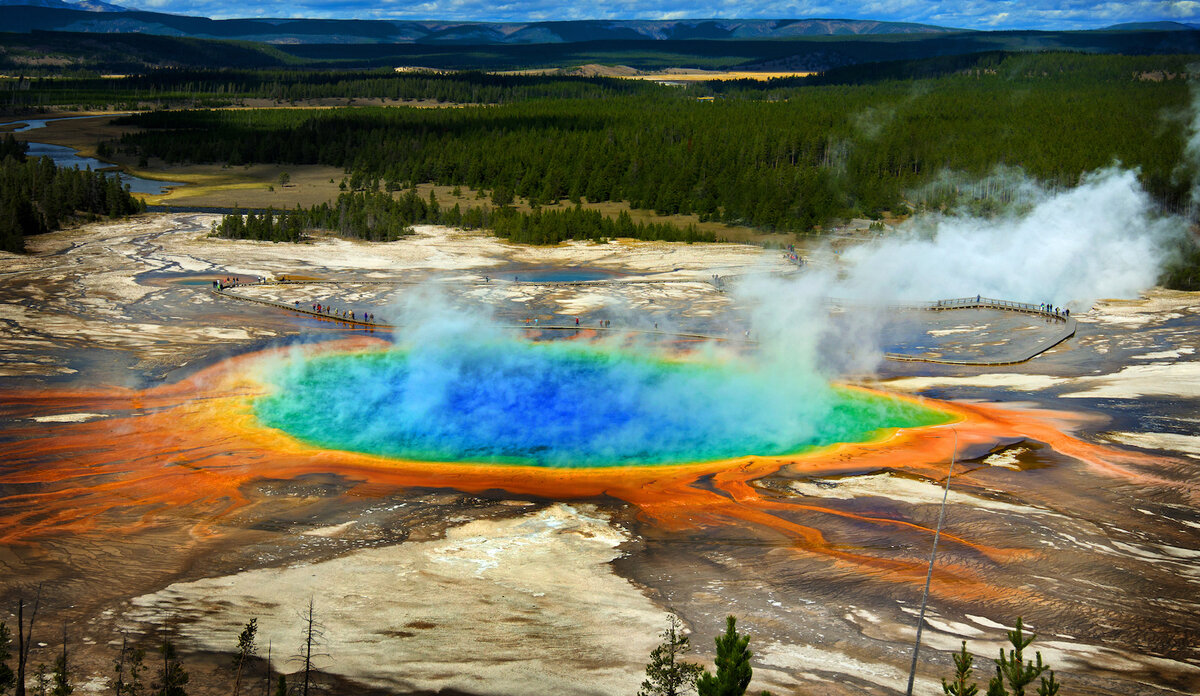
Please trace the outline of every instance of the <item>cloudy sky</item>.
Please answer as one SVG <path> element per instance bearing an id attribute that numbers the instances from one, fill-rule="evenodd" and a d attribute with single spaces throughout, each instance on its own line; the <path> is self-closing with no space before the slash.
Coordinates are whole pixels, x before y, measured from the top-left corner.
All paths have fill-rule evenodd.
<path id="1" fill-rule="evenodd" d="M 915 22 L 970 29 L 1086 29 L 1127 22 L 1169 20 L 1200 23 L 1200 0 L 841 0 L 596 0 L 589 2 L 562 0 L 263 0 L 253 3 L 217 0 L 115 0 L 118 4 L 138 9 L 221 18 L 258 16 L 381 19 L 438 19 L 496 21 L 590 19 L 767 18 L 844 18 Z"/>

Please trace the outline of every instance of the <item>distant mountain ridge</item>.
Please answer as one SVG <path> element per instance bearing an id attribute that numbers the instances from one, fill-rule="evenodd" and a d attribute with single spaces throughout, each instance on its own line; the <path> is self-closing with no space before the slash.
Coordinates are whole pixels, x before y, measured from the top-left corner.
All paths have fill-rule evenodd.
<path id="1" fill-rule="evenodd" d="M 1151 22 L 1138 22 L 1113 25 L 1105 28 L 1105 30 L 1112 31 L 1191 31 L 1200 29 L 1200 25 L 1173 21 L 1155 21 Z"/>
<path id="2" fill-rule="evenodd" d="M 315 43 L 422 43 L 483 45 L 492 44 L 535 44 L 622 40 L 665 40 L 776 39 L 806 36 L 837 36 L 901 34 L 943 34 L 961 30 L 913 23 L 834 19 L 693 19 L 671 20 L 591 20 L 527 22 L 480 22 L 320 19 L 252 18 L 223 20 L 132 10 L 94 0 L 73 4 L 60 0 L 0 0 L 0 20 L 8 32 L 52 31 L 90 33 L 135 33 L 200 38 L 236 39 L 278 44 Z"/>
<path id="3" fill-rule="evenodd" d="M 83 0 L 73 3 L 62 0 L 0 0 L 0 6 L 20 6 L 50 8 L 58 9 L 79 10 L 91 12 L 127 12 L 128 8 L 98 0 Z"/>

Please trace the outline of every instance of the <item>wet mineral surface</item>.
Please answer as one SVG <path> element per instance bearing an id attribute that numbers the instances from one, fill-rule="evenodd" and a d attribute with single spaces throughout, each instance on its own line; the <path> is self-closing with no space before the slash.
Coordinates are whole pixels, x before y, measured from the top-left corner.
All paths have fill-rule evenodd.
<path id="1" fill-rule="evenodd" d="M 244 623 L 255 616 L 279 670 L 293 673 L 301 635 L 298 613 L 312 598 L 324 628 L 319 677 L 333 693 L 610 694 L 635 692 L 667 612 L 677 613 L 691 630 L 697 659 L 711 659 L 713 637 L 731 613 L 752 636 L 756 689 L 805 694 L 895 694 L 904 689 L 928 558 L 948 467 L 955 466 L 923 637 L 917 692 L 936 693 L 962 640 L 968 640 L 982 675 L 1017 615 L 1040 636 L 1035 644 L 1071 693 L 1170 694 L 1200 691 L 1197 501 L 1200 296 L 1152 289 L 1138 300 L 1101 302 L 1080 317 L 1076 336 L 1028 363 L 1001 367 L 876 361 L 861 382 L 874 389 L 928 397 L 955 414 L 954 424 L 892 431 L 879 438 L 792 456 L 747 456 L 683 466 L 579 473 L 389 460 L 306 444 L 257 422 L 251 404 L 264 393 L 261 364 L 304 351 L 378 351 L 392 345 L 393 335 L 211 293 L 211 281 L 293 278 L 311 284 L 262 284 L 238 290 L 266 300 L 388 314 L 403 298 L 433 279 L 531 341 L 548 338 L 544 325 L 582 325 L 574 340 L 593 341 L 603 320 L 673 351 L 695 348 L 672 331 L 754 340 L 742 306 L 713 280 L 798 271 L 775 253 L 738 245 L 573 244 L 547 249 L 510 246 L 488 237 L 434 228 L 392 245 L 370 245 L 331 239 L 290 246 L 210 239 L 208 216 L 163 215 L 45 235 L 32 241 L 30 257 L 6 256 L 0 279 L 0 413 L 0 617 L 13 626 L 16 600 L 44 593 L 32 664 L 51 662 L 66 623 L 84 692 L 107 690 L 122 633 L 148 646 L 173 635 L 193 673 L 191 693 L 228 693 L 228 656 Z M 918 354 L 991 355 L 1047 328 L 1030 317 L 973 310 L 904 316 L 882 333 L 878 349 Z"/>

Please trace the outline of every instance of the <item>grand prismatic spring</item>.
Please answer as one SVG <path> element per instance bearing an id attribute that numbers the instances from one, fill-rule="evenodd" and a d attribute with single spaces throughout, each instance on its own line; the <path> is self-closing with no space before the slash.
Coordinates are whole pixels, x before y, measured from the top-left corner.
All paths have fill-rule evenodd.
<path id="1" fill-rule="evenodd" d="M 1200 304 L 1192 294 L 1160 291 L 1081 309 L 1075 336 L 1029 362 L 1001 367 L 879 362 L 834 374 L 809 360 L 815 354 L 862 366 L 850 347 L 882 335 L 877 357 L 902 336 L 909 352 L 993 357 L 1059 334 L 1062 325 L 1038 316 L 982 309 L 878 317 L 832 329 L 844 341 L 832 352 L 830 335 L 805 341 L 829 310 L 794 288 L 805 276 L 778 255 L 751 247 L 621 243 L 529 249 L 437 227 L 371 252 L 335 239 L 288 249 L 207 238 L 204 216 L 164 215 L 46 236 L 4 276 L 5 319 L 0 486 L 0 589 L 8 606 L 43 589 L 44 625 L 79 627 L 74 657 L 96 691 L 104 691 L 121 634 L 147 643 L 170 634 L 188 661 L 195 693 L 221 693 L 237 631 L 252 617 L 281 655 L 276 669 L 294 672 L 300 610 L 312 598 L 324 627 L 322 682 L 329 693 L 633 693 L 668 611 L 680 616 L 694 633 L 696 659 L 711 659 L 710 640 L 731 612 L 753 637 L 756 689 L 803 694 L 902 693 L 948 464 L 957 456 L 924 631 L 917 692 L 936 694 L 962 639 L 980 656 L 993 654 L 1017 615 L 1038 632 L 1038 647 L 1076 694 L 1192 694 L 1200 685 L 1197 648 L 1195 439 L 1180 403 L 1194 404 Z M 376 312 L 400 327 L 393 334 L 259 303 L 304 307 L 319 303 Z M 596 268 L 594 283 L 500 282 L 494 278 L 532 268 Z M 229 275 L 311 278 L 307 284 L 254 283 L 223 296 L 207 289 Z M 402 306 L 432 282 L 450 299 L 411 320 Z M 56 647 L 48 628 L 32 660 L 49 662 Z M 816 247 L 805 251 L 815 268 L 839 260 Z M 715 289 L 712 274 L 727 276 L 747 291 Z M 761 323 L 761 297 L 784 295 Z"/>
<path id="2" fill-rule="evenodd" d="M 275 390 L 255 403 L 257 419 L 319 447 L 416 460 L 485 462 L 559 468 L 662 465 L 721 460 L 747 455 L 780 456 L 823 445 L 865 440 L 884 429 L 935 424 L 950 419 L 913 403 L 847 390 L 812 388 L 798 392 L 782 387 L 781 376 L 768 370 L 750 371 L 731 364 L 713 365 L 657 359 L 626 351 L 602 351 L 557 343 L 533 344 L 510 341 L 490 344 L 465 344 L 434 350 L 387 351 L 301 360 L 278 369 L 270 380 Z"/>

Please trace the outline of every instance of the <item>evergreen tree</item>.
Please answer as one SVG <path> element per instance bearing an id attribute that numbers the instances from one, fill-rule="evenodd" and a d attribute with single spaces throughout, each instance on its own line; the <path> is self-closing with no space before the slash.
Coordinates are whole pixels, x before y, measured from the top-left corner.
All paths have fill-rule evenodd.
<path id="1" fill-rule="evenodd" d="M 25 143 L 16 140 L 12 133 L 7 133 L 0 143 L 0 160 L 12 158 L 19 162 L 24 162 L 26 158 L 27 146 Z"/>
<path id="2" fill-rule="evenodd" d="M 34 683 L 37 696 L 47 696 L 47 691 L 50 684 L 50 677 L 47 671 L 47 666 L 43 663 L 39 663 L 34 670 Z"/>
<path id="3" fill-rule="evenodd" d="M 996 673 L 989 681 L 986 696 L 1025 696 L 1026 690 L 1036 679 L 1040 679 L 1037 696 L 1056 696 L 1060 687 L 1052 671 L 1043 662 L 1040 652 L 1036 653 L 1036 661 L 1025 661 L 1023 652 L 1035 640 L 1036 635 L 1025 635 L 1022 618 L 1018 617 L 1015 628 L 1007 632 L 1007 638 L 1012 646 L 1011 650 L 1000 649 L 999 658 L 995 660 Z M 942 681 L 944 693 L 951 696 L 973 696 L 978 693 L 978 687 L 968 681 L 971 677 L 973 657 L 967 650 L 965 640 L 960 651 L 954 655 L 956 672 L 954 682 Z M 1049 676 L 1041 676 L 1047 672 Z"/>
<path id="4" fill-rule="evenodd" d="M 189 680 L 189 676 L 178 657 L 176 648 L 170 640 L 165 640 L 160 647 L 159 652 L 163 659 L 163 664 L 159 671 L 156 684 L 152 687 L 156 689 L 156 696 L 186 696 L 185 687 Z"/>
<path id="5" fill-rule="evenodd" d="M 1004 686 L 1003 680 L 1000 676 L 999 669 L 997 669 L 997 673 L 989 682 L 986 696 L 1010 696 Z"/>
<path id="6" fill-rule="evenodd" d="M 246 625 L 239 635 L 236 654 L 232 662 L 236 673 L 233 695 L 237 696 L 240 692 L 240 685 L 243 671 L 246 661 L 257 653 L 257 647 L 255 641 L 257 630 L 257 618 L 252 618 Z"/>
<path id="7" fill-rule="evenodd" d="M 116 696 L 123 696 L 127 688 L 127 684 L 125 680 L 125 661 L 128 653 L 127 644 L 127 636 L 122 633 L 122 642 L 118 657 L 114 664 L 114 670 L 116 674 L 114 681 L 114 692 Z"/>
<path id="8" fill-rule="evenodd" d="M 716 666 L 716 674 L 705 671 L 699 676 L 696 685 L 699 696 L 742 696 L 746 692 L 752 676 L 750 661 L 752 654 L 748 649 L 749 635 L 739 635 L 736 630 L 736 619 L 732 615 L 727 617 L 726 632 L 715 639 L 717 651 L 715 662 Z"/>
<path id="9" fill-rule="evenodd" d="M 1172 256 L 1164 266 L 1158 282 L 1171 289 L 1194 291 L 1200 290 L 1200 241 L 1191 236 L 1176 241 Z"/>
<path id="10" fill-rule="evenodd" d="M 142 675 L 145 669 L 144 664 L 145 650 L 139 647 L 131 650 L 128 646 L 127 636 L 122 635 L 122 644 L 118 658 L 114 663 L 114 669 L 116 676 L 114 683 L 115 696 L 140 696 L 143 692 Z M 128 660 L 128 672 L 125 671 Z"/>
<path id="11" fill-rule="evenodd" d="M 62 651 L 56 659 L 53 668 L 53 688 L 51 692 L 51 696 L 69 696 L 73 692 L 73 688 L 70 683 L 70 679 L 68 662 L 67 639 L 65 628 L 64 627 L 63 644 Z"/>
<path id="12" fill-rule="evenodd" d="M 491 195 L 491 200 L 493 204 L 499 207 L 504 207 L 512 204 L 514 200 L 514 193 L 511 187 L 507 185 L 501 185 L 494 188 Z"/>
<path id="13" fill-rule="evenodd" d="M 54 230 L 70 219 L 92 220 L 101 215 L 116 217 L 144 211 L 144 204 L 134 199 L 116 177 L 101 172 L 57 168 L 48 157 L 34 160 L 0 157 L 0 249 L 18 253 L 24 250 L 24 237 Z"/>
<path id="14" fill-rule="evenodd" d="M 281 673 L 278 677 L 276 688 L 274 692 L 274 696 L 288 696 L 288 688 L 285 676 Z"/>
<path id="15" fill-rule="evenodd" d="M 1051 670 L 1048 677 L 1041 678 L 1038 690 L 1037 692 L 1038 696 L 1057 696 L 1060 686 L 1055 679 L 1054 672 Z"/>
<path id="16" fill-rule="evenodd" d="M 16 676 L 12 668 L 8 665 L 8 661 L 11 657 L 11 634 L 7 626 L 4 622 L 0 621 L 0 696 L 4 696 L 15 686 Z"/>
<path id="17" fill-rule="evenodd" d="M 998 673 L 994 680 L 1002 679 L 1004 687 L 1014 696 L 1024 696 L 1026 687 L 1041 675 L 1049 667 L 1043 664 L 1040 652 L 1036 653 L 1036 664 L 1023 660 L 1023 650 L 1031 644 L 1037 635 L 1024 636 L 1022 619 L 1018 617 L 1014 629 L 1006 633 L 1013 648 L 1006 653 L 1002 648 L 996 662 Z"/>
<path id="18" fill-rule="evenodd" d="M 140 696 L 143 694 L 145 687 L 143 683 L 143 674 L 146 668 L 144 662 L 146 651 L 141 647 L 136 647 L 130 654 L 129 679 L 124 692 L 125 696 Z"/>
<path id="19" fill-rule="evenodd" d="M 689 649 L 689 638 L 681 633 L 682 624 L 676 616 L 671 613 L 668 617 L 668 625 L 662 634 L 663 642 L 652 651 L 650 663 L 646 667 L 647 678 L 642 684 L 637 696 L 679 696 L 695 688 L 695 684 L 703 669 L 700 665 L 679 660 Z"/>
<path id="20" fill-rule="evenodd" d="M 963 641 L 961 651 L 953 656 L 956 669 L 954 680 L 949 683 L 942 678 L 942 686 L 944 693 L 948 696 L 975 696 L 978 692 L 978 686 L 970 681 L 972 674 L 973 655 L 966 650 L 966 641 Z"/>

